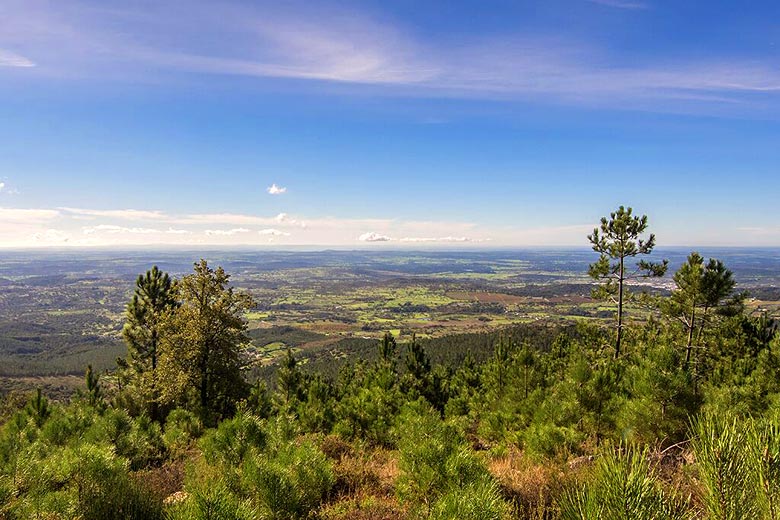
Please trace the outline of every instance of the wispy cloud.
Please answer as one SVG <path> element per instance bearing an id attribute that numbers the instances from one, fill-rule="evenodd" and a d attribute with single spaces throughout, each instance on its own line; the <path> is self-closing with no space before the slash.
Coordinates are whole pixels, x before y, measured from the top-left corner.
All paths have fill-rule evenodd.
<path id="1" fill-rule="evenodd" d="M 44 231 L 33 234 L 33 239 L 35 242 L 47 244 L 64 244 L 70 242 L 70 235 L 57 229 L 47 229 Z"/>
<path id="2" fill-rule="evenodd" d="M 740 227 L 736 230 L 742 232 L 752 235 L 757 236 L 780 236 L 780 226 L 756 226 L 754 227 Z"/>
<path id="3" fill-rule="evenodd" d="M 623 9 L 637 10 L 638 9 L 646 9 L 649 7 L 647 3 L 642 2 L 626 0 L 586 0 L 590 2 L 611 7 Z"/>
<path id="4" fill-rule="evenodd" d="M 101 225 L 86 227 L 83 228 L 83 233 L 87 235 L 99 233 L 116 234 L 143 234 L 141 235 L 157 234 L 161 233 L 161 230 L 152 228 L 128 227 L 106 224 L 101 224 Z"/>
<path id="5" fill-rule="evenodd" d="M 672 111 L 697 106 L 748 110 L 756 96 L 780 93 L 780 68 L 763 57 L 714 55 L 685 59 L 683 53 L 663 58 L 631 57 L 621 50 L 606 48 L 594 42 L 566 40 L 559 36 L 504 35 L 491 38 L 464 38 L 457 46 L 425 38 L 381 16 L 314 8 L 296 11 L 220 4 L 218 17 L 213 4 L 193 2 L 185 13 L 166 3 L 159 3 L 142 13 L 82 8 L 65 11 L 56 4 L 43 4 L 36 0 L 27 0 L 22 6 L 37 5 L 38 9 L 23 7 L 9 12 L 7 25 L 27 27 L 28 38 L 16 33 L 14 42 L 35 41 L 36 51 L 57 56 L 46 62 L 61 64 L 65 73 L 95 74 L 98 69 L 103 76 L 148 75 L 150 70 L 158 72 L 296 79 L 366 85 L 403 95 L 504 99 L 526 99 L 549 102 Z M 641 9 L 649 6 L 640 0 L 588 0 L 621 9 Z M 273 184 L 268 193 L 282 194 L 285 188 Z M 108 31 L 106 27 L 122 26 L 124 31 Z"/>
<path id="6" fill-rule="evenodd" d="M 205 230 L 205 234 L 211 236 L 233 236 L 250 232 L 250 230 L 245 228 L 235 228 L 227 230 L 213 230 L 209 229 Z"/>
<path id="7" fill-rule="evenodd" d="M 47 209 L 26 209 L 4 208 L 0 207 L 0 222 L 7 223 L 12 223 L 35 224 L 48 222 L 57 219 L 60 215 L 59 211 Z"/>
<path id="8" fill-rule="evenodd" d="M 35 63 L 25 57 L 7 50 L 0 49 L 0 67 L 7 67 L 28 68 L 35 67 Z"/>
<path id="9" fill-rule="evenodd" d="M 3 191 L 5 187 L 5 183 L 4 182 L 0 182 L 0 192 L 2 192 Z"/>
<path id="10" fill-rule="evenodd" d="M 60 207 L 59 210 L 75 216 L 84 217 L 101 217 L 125 220 L 155 220 L 159 221 L 167 219 L 167 215 L 163 211 L 153 210 L 152 211 L 146 210 L 125 209 L 115 210 L 101 210 L 66 207 Z"/>
<path id="11" fill-rule="evenodd" d="M 267 188 L 267 192 L 272 195 L 280 195 L 286 193 L 287 189 L 286 187 L 277 186 L 274 182 L 270 187 Z"/>

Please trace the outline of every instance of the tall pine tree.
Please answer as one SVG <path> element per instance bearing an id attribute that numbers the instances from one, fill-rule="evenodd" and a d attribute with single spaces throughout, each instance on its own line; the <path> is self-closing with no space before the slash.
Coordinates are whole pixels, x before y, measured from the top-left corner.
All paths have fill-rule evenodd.
<path id="1" fill-rule="evenodd" d="M 128 376 L 137 393 L 136 398 L 140 399 L 142 408 L 154 419 L 159 420 L 158 407 L 159 390 L 157 370 L 162 327 L 167 314 L 176 306 L 173 288 L 174 284 L 169 275 L 161 271 L 156 265 L 144 275 L 139 275 L 133 297 L 126 309 L 126 320 L 122 333 L 128 349 L 128 358 L 122 365 L 130 368 Z"/>
<path id="2" fill-rule="evenodd" d="M 617 211 L 611 213 L 609 219 L 602 217 L 600 225 L 588 237 L 594 251 L 600 254 L 599 260 L 589 266 L 589 275 L 596 280 L 601 281 L 602 285 L 594 292 L 594 297 L 612 300 L 617 305 L 617 331 L 615 347 L 615 358 L 620 356 L 624 325 L 624 305 L 629 295 L 625 283 L 638 278 L 657 277 L 664 276 L 669 261 L 658 263 L 641 260 L 633 267 L 626 265 L 627 260 L 636 256 L 650 254 L 655 246 L 655 235 L 651 233 L 646 240 L 641 238 L 648 226 L 647 215 L 639 217 L 633 215 L 631 206 L 627 209 L 620 205 Z"/>
<path id="3" fill-rule="evenodd" d="M 245 363 L 242 350 L 250 341 L 246 334 L 245 313 L 255 304 L 248 294 L 237 292 L 229 284 L 229 275 L 220 267 L 212 270 L 204 259 L 194 265 L 194 273 L 184 277 L 176 284 L 175 293 L 179 304 L 165 321 L 159 361 L 164 383 L 163 396 L 167 402 L 190 406 L 198 412 L 205 423 L 211 424 L 234 411 L 236 403 L 248 394 L 248 386 L 242 376 L 242 369 Z"/>

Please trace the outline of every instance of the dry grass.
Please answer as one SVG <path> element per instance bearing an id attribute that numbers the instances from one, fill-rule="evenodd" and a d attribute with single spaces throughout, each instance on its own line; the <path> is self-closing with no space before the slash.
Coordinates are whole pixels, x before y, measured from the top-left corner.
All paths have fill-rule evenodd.
<path id="1" fill-rule="evenodd" d="M 182 460 L 176 460 L 167 462 L 161 466 L 143 470 L 133 473 L 133 479 L 150 492 L 162 500 L 183 490 L 184 477 L 185 473 L 185 462 Z"/>
<path id="2" fill-rule="evenodd" d="M 336 481 L 332 495 L 332 501 L 320 511 L 320 518 L 331 520 L 404 520 L 410 517 L 405 509 L 400 506 L 395 496 L 395 483 L 399 473 L 397 453 L 379 448 L 367 448 L 363 446 L 355 446 L 335 435 L 326 435 L 319 440 L 320 449 L 333 461 Z"/>
<path id="3" fill-rule="evenodd" d="M 396 499 L 388 497 L 364 496 L 350 496 L 329 505 L 321 510 L 318 516 L 324 520 L 411 520 L 410 513 L 399 506 Z"/>
<path id="4" fill-rule="evenodd" d="M 554 504 L 565 489 L 574 484 L 582 469 L 571 469 L 567 464 L 561 465 L 549 461 L 543 464 L 535 462 L 516 449 L 512 449 L 504 455 L 493 459 L 488 462 L 488 467 L 492 475 L 497 479 L 505 495 L 512 503 L 517 513 L 520 518 L 541 519 L 557 518 Z"/>

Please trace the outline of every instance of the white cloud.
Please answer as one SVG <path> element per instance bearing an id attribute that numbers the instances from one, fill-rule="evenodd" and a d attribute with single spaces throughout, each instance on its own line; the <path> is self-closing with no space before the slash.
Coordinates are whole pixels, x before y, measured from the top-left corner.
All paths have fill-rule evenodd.
<path id="1" fill-rule="evenodd" d="M 43 209 L 26 209 L 4 208 L 0 207 L 0 222 L 9 223 L 14 223 L 31 224 L 51 221 L 60 216 L 60 212 L 55 210 Z"/>
<path id="2" fill-rule="evenodd" d="M 209 229 L 205 230 L 205 234 L 209 236 L 234 236 L 236 235 L 250 232 L 250 230 L 245 228 L 234 228 L 227 230 L 213 230 Z"/>
<path id="3" fill-rule="evenodd" d="M 277 186 L 274 182 L 270 187 L 267 188 L 267 192 L 272 195 L 280 195 L 286 193 L 287 189 L 286 187 Z"/>
<path id="4" fill-rule="evenodd" d="M 253 215 L 225 213 L 211 213 L 207 214 L 190 214 L 185 216 L 172 219 L 173 222 L 178 224 L 201 225 L 217 225 L 219 224 L 240 226 L 245 225 L 271 225 L 275 223 L 275 219 Z"/>
<path id="5" fill-rule="evenodd" d="M 292 218 L 286 213 L 281 213 L 276 216 L 274 220 L 281 224 L 291 225 L 298 226 L 305 228 L 307 224 L 303 221 Z"/>
<path id="6" fill-rule="evenodd" d="M 169 217 L 164 212 L 156 210 L 139 210 L 131 209 L 109 210 L 102 210 L 78 208 L 66 207 L 60 207 L 58 209 L 74 216 L 89 217 L 99 217 L 112 218 L 124 220 L 156 220 L 160 221 L 165 220 Z"/>
<path id="7" fill-rule="evenodd" d="M 2 192 L 3 191 L 5 187 L 5 183 L 4 182 L 0 182 L 0 192 Z"/>
<path id="8" fill-rule="evenodd" d="M 115 225 L 102 224 L 97 226 L 85 227 L 83 229 L 83 233 L 88 235 L 97 233 L 116 234 L 135 234 L 148 235 L 162 233 L 159 229 L 135 227 L 126 227 Z"/>
<path id="9" fill-rule="evenodd" d="M 187 230 L 181 229 L 168 228 L 165 232 L 166 234 L 179 235 L 186 235 L 191 234 L 191 231 Z"/>
<path id="10" fill-rule="evenodd" d="M 35 63 L 25 57 L 7 50 L 0 49 L 0 67 L 5 67 L 28 68 L 35 67 Z"/>
<path id="11" fill-rule="evenodd" d="M 273 236 L 290 236 L 290 233 L 282 231 L 273 228 L 269 228 L 267 229 L 263 229 L 259 231 L 258 230 L 258 234 L 268 236 L 268 235 Z"/>
<path id="12" fill-rule="evenodd" d="M 385 242 L 393 240 L 391 237 L 374 232 L 368 232 L 359 236 L 358 239 L 359 241 L 368 242 Z"/>

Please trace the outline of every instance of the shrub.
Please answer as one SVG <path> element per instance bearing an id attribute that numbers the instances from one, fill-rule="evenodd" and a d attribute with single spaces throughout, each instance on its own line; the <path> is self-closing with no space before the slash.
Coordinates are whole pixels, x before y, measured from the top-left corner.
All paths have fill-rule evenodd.
<path id="1" fill-rule="evenodd" d="M 162 438 L 166 448 L 173 457 L 181 456 L 190 446 L 193 441 L 201 435 L 203 427 L 201 422 L 193 413 L 183 409 L 175 409 L 169 413 L 165 425 L 165 429 Z"/>
<path id="2" fill-rule="evenodd" d="M 635 520 L 681 520 L 689 517 L 688 509 L 683 504 L 660 488 L 658 480 L 651 474 L 646 450 L 624 446 L 619 449 L 607 449 L 597 463 L 593 477 L 582 487 L 565 494 L 561 503 L 561 519 L 566 520 L 589 520 L 593 519 L 616 520 L 630 519 Z"/>
<path id="3" fill-rule="evenodd" d="M 451 490 L 465 487 L 476 482 L 492 480 L 486 468 L 466 444 L 464 439 L 455 428 L 440 421 L 438 414 L 418 401 L 404 410 L 399 418 L 398 426 L 401 476 L 397 487 L 401 499 L 428 506 L 440 496 Z"/>
<path id="4" fill-rule="evenodd" d="M 260 419 L 255 416 L 245 412 L 239 412 L 234 418 L 222 421 L 216 429 L 212 430 L 201 439 L 200 446 L 207 461 L 211 464 L 221 463 L 230 466 L 236 466 L 240 464 L 252 447 L 262 449 L 266 442 L 266 436 L 262 428 Z"/>
<path id="5" fill-rule="evenodd" d="M 774 520 L 780 519 L 780 425 L 771 419 L 751 424 L 748 436 L 748 443 L 750 454 L 751 473 L 755 476 L 757 507 L 763 518 Z"/>
<path id="6" fill-rule="evenodd" d="M 693 446 L 701 482 L 704 488 L 704 504 L 709 517 L 720 520 L 735 520 L 745 518 L 756 518 L 758 514 L 755 497 L 754 476 L 751 472 L 750 439 L 747 428 L 734 416 L 729 414 L 725 416 L 706 413 L 699 418 L 693 426 L 695 436 Z"/>
<path id="7" fill-rule="evenodd" d="M 498 487 L 493 481 L 486 479 L 481 479 L 465 486 L 451 489 L 439 498 L 433 505 L 430 516 L 431 520 L 499 520 L 508 517 L 509 507 L 502 497 Z"/>
<path id="8" fill-rule="evenodd" d="M 304 441 L 299 444 L 289 441 L 282 445 L 276 443 L 275 450 L 271 450 L 266 454 L 247 459 L 242 466 L 242 476 L 243 486 L 252 498 L 256 500 L 260 508 L 271 518 L 280 520 L 305 517 L 316 508 L 333 486 L 335 480 L 331 464 L 324 454 L 312 442 Z"/>
<path id="9" fill-rule="evenodd" d="M 178 503 L 168 506 L 166 520 L 254 520 L 258 517 L 248 501 L 239 499 L 228 487 L 223 481 L 209 479 L 190 490 L 189 494 L 186 499 Z"/>

